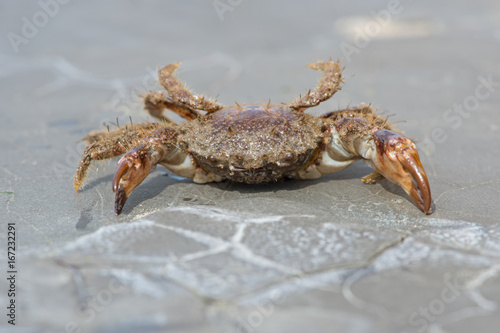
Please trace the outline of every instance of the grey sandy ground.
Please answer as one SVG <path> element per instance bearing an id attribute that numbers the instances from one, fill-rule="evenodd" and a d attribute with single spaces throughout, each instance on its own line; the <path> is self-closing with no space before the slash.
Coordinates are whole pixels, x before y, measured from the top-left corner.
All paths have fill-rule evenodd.
<path id="1" fill-rule="evenodd" d="M 17 328 L 22 332 L 193 332 L 495 332 L 500 324 L 500 189 L 499 158 L 500 6 L 497 1 L 475 1 L 467 5 L 453 1 L 432 2 L 402 1 L 394 8 L 385 1 L 337 2 L 309 1 L 307 6 L 301 2 L 223 1 L 191 3 L 71 2 L 47 9 L 39 4 L 0 4 L 0 152 L 0 213 L 2 224 L 17 223 Z M 119 218 L 113 214 L 113 196 L 110 183 L 116 161 L 96 166 L 85 189 L 76 196 L 71 181 L 83 145 L 75 142 L 104 122 L 146 119 L 135 92 L 159 88 L 154 84 L 155 66 L 183 60 L 179 76 L 195 90 L 216 97 L 224 104 L 291 100 L 314 84 L 318 76 L 303 65 L 329 56 L 343 58 L 347 82 L 334 99 L 310 111 L 320 113 L 366 101 L 392 115 L 409 137 L 415 138 L 431 184 L 436 210 L 430 217 L 422 214 L 399 188 L 385 181 L 368 187 L 358 179 L 370 171 L 361 163 L 319 180 L 248 186 L 228 183 L 200 185 L 156 171 L 133 194 Z M 13 48 L 11 32 L 23 37 L 23 25 L 35 18 L 40 26 Z M 1 309 L 8 303 L 7 280 L 1 279 Z M 6 250 L 6 225 L 0 234 L 3 254 Z M 11 330 L 2 313 L 2 332 Z M 393 10 L 390 16 L 374 14 L 381 11 Z M 2 253 L 2 270 L 7 267 Z"/>

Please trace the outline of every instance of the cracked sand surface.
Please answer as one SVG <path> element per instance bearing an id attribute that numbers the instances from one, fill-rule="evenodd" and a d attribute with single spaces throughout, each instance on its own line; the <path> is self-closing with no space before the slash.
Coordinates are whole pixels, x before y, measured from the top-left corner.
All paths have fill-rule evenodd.
<path id="1" fill-rule="evenodd" d="M 434 332 L 496 332 L 500 322 L 500 158 L 497 153 L 500 136 L 499 96 L 496 92 L 477 106 L 457 129 L 450 128 L 443 113 L 474 94 L 479 75 L 500 82 L 498 21 L 500 6 L 492 0 L 479 0 L 472 5 L 452 3 L 430 4 L 403 2 L 403 12 L 394 16 L 386 31 L 372 38 L 369 44 L 347 58 L 340 47 L 342 42 L 352 43 L 357 29 L 374 20 L 369 11 L 383 10 L 388 4 L 365 2 L 364 8 L 349 2 L 327 4 L 318 0 L 309 9 L 313 14 L 303 16 L 301 7 L 261 1 L 242 2 L 221 21 L 210 2 L 196 5 L 152 2 L 148 6 L 121 2 L 103 3 L 97 13 L 91 3 L 67 4 L 15 55 L 7 39 L 0 40 L 0 142 L 0 221 L 16 222 L 18 237 L 18 326 L 25 332 L 64 332 L 76 327 L 84 332 Z M 258 185 L 226 183 L 199 185 L 158 168 L 133 194 L 120 217 L 114 216 L 111 180 L 116 161 L 95 164 L 86 187 L 76 196 L 71 181 L 83 146 L 76 142 L 90 130 L 99 128 L 103 122 L 147 120 L 135 92 L 158 88 L 152 74 L 157 65 L 183 60 L 181 78 L 195 90 L 216 97 L 222 103 L 289 100 L 314 83 L 317 77 L 301 65 L 332 56 L 344 57 L 348 79 L 342 91 L 324 105 L 310 112 L 321 113 L 360 102 L 371 102 L 401 123 L 400 128 L 416 141 L 430 181 L 436 212 L 428 217 L 421 213 L 399 187 L 385 181 L 375 185 L 365 185 L 358 179 L 371 171 L 361 163 L 321 179 Z M 20 17 L 31 17 L 40 7 L 33 5 L 3 4 L 0 28 L 3 35 L 20 29 Z M 424 147 L 437 127 L 443 130 L 447 138 L 430 151 Z M 278 17 L 301 17 L 300 22 L 276 31 Z M 260 18 L 260 29 L 254 29 L 256 12 Z M 448 13 L 444 18 L 430 15 L 444 10 Z M 6 292 L 0 293 L 0 304 L 7 302 Z M 3 321 L 0 332 L 10 332 Z M 111 16 L 112 11 L 128 15 Z M 7 233 L 0 233 L 4 245 Z"/>

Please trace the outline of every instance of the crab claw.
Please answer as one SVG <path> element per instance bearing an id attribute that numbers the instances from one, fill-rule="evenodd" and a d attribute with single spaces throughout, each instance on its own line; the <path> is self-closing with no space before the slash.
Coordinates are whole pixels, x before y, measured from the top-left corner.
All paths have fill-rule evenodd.
<path id="1" fill-rule="evenodd" d="M 431 193 L 427 177 L 418 155 L 416 146 L 412 141 L 398 133 L 389 130 L 379 129 L 373 133 L 375 143 L 377 152 L 372 160 L 372 164 L 376 170 L 386 178 L 404 189 L 420 210 L 428 214 L 431 208 Z"/>
<path id="2" fill-rule="evenodd" d="M 139 145 L 132 149 L 119 160 L 117 169 L 114 175 L 112 184 L 113 190 L 116 193 L 115 198 L 115 210 L 116 216 L 120 214 L 126 201 L 135 188 L 145 179 L 151 170 L 151 162 L 147 152 L 143 146 Z"/>

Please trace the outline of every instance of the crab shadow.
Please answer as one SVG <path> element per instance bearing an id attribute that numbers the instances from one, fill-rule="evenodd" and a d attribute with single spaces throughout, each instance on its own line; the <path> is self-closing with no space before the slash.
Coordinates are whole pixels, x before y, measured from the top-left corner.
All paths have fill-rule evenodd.
<path id="1" fill-rule="evenodd" d="M 155 173 L 150 175 L 141 185 L 136 188 L 127 201 L 121 213 L 121 216 L 127 215 L 132 212 L 134 208 L 149 200 L 158 196 L 167 188 L 172 185 L 182 183 L 188 184 L 193 182 L 189 179 L 178 180 L 163 173 Z M 164 204 L 169 205 L 168 201 Z"/>
<path id="2" fill-rule="evenodd" d="M 244 194 L 274 193 L 280 191 L 299 191 L 306 188 L 317 185 L 332 182 L 332 186 L 343 186 L 338 189 L 342 190 L 348 186 L 345 182 L 340 182 L 354 179 L 359 180 L 359 186 L 368 188 L 375 185 L 368 185 L 361 182 L 360 178 L 370 173 L 372 169 L 359 162 L 352 165 L 348 168 L 336 173 L 324 176 L 322 178 L 310 180 L 290 179 L 285 179 L 274 183 L 252 184 L 248 184 L 233 182 L 228 180 L 218 183 L 198 184 L 195 186 L 208 186 L 216 190 L 233 191 Z M 122 212 L 121 216 L 130 214 L 134 208 L 155 197 L 161 195 L 169 186 L 182 183 L 189 185 L 193 183 L 191 179 L 173 176 L 169 173 L 161 172 L 154 172 L 134 192 L 130 197 Z M 381 180 L 378 184 L 383 187 L 385 191 L 396 195 L 411 203 L 417 207 L 403 189 L 397 185 L 385 180 Z M 95 179 L 85 187 L 84 191 L 89 191 L 105 183 L 111 184 L 113 175 L 108 175 Z M 109 186 L 109 193 L 112 197 L 114 202 L 114 194 Z M 432 213 L 435 207 L 433 202 L 431 210 Z"/>
<path id="3" fill-rule="evenodd" d="M 133 193 L 129 198 L 122 211 L 120 216 L 127 216 L 133 209 L 149 199 L 159 196 L 168 186 L 180 183 L 191 183 L 192 181 L 188 179 L 178 180 L 165 176 L 164 173 L 156 173 L 156 172 L 149 175 L 143 183 L 135 189 Z M 89 184 L 85 186 L 81 193 L 90 193 L 98 191 L 98 188 L 106 185 L 110 185 L 105 187 L 105 193 L 102 194 L 106 196 L 106 201 L 112 201 L 114 205 L 114 194 L 111 186 L 113 175 L 111 174 L 94 179 Z M 87 204 L 80 210 L 84 211 L 96 206 L 96 200 L 86 200 Z M 112 204 L 109 209 L 113 209 Z"/>
<path id="4" fill-rule="evenodd" d="M 273 193 L 279 191 L 299 191 L 306 188 L 322 184 L 330 183 L 341 191 L 346 189 L 352 185 L 340 181 L 356 180 L 360 182 L 355 186 L 359 188 L 364 188 L 368 191 L 375 186 L 379 185 L 387 192 L 398 196 L 411 203 L 418 210 L 420 210 L 406 192 L 399 186 L 385 179 L 380 181 L 375 185 L 362 183 L 361 178 L 372 172 L 373 170 L 361 162 L 357 162 L 347 168 L 334 174 L 326 175 L 318 179 L 307 180 L 293 179 L 287 179 L 281 180 L 275 183 L 253 184 L 248 184 L 226 181 L 219 183 L 211 183 L 204 185 L 222 190 L 231 191 L 235 191 L 241 194 Z M 430 214 L 434 213 L 435 207 L 434 200 L 432 201 Z"/>
<path id="5" fill-rule="evenodd" d="M 274 182 L 259 184 L 247 184 L 228 181 L 220 183 L 210 183 L 209 186 L 221 188 L 247 194 L 274 192 L 282 190 L 287 190 L 291 191 L 304 189 L 315 185 L 344 180 L 360 179 L 363 176 L 370 173 L 370 169 L 356 162 L 355 164 L 344 170 L 315 179 L 285 179 Z"/>

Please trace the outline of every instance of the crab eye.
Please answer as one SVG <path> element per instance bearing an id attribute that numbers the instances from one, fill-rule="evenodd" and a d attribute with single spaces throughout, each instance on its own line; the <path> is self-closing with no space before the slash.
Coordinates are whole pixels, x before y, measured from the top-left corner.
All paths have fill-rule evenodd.
<path id="1" fill-rule="evenodd" d="M 217 159 L 215 155 L 210 155 L 208 158 L 209 161 L 214 163 L 215 161 L 216 163 Z"/>
<path id="2" fill-rule="evenodd" d="M 287 162 L 293 161 L 294 157 L 292 153 L 287 153 L 284 158 L 285 158 L 285 161 L 289 161 Z"/>

